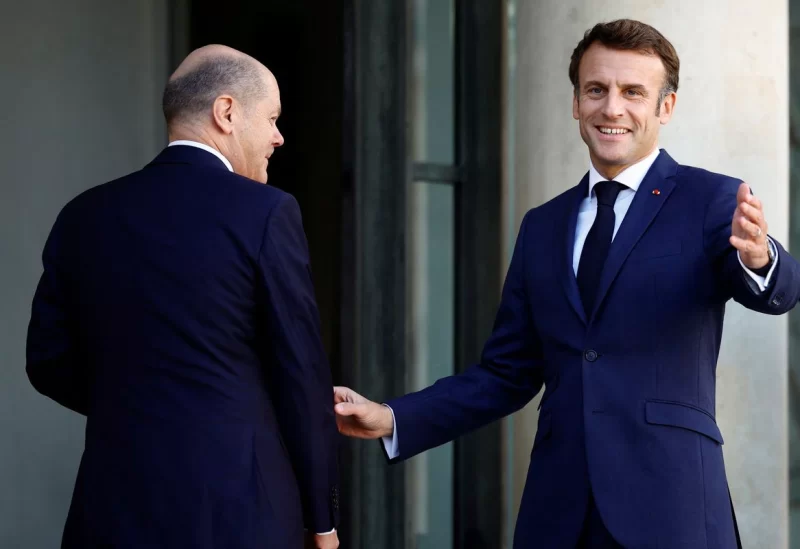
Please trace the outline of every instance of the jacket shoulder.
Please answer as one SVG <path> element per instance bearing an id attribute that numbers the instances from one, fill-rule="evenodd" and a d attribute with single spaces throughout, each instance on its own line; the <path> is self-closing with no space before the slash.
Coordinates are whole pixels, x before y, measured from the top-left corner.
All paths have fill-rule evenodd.
<path id="1" fill-rule="evenodd" d="M 742 179 L 710 171 L 706 169 L 685 165 L 679 165 L 675 176 L 679 185 L 690 185 L 694 193 L 706 191 L 711 193 L 737 191 Z"/>
<path id="2" fill-rule="evenodd" d="M 580 184 L 564 191 L 555 197 L 542 204 L 528 210 L 523 218 L 523 225 L 526 221 L 532 223 L 540 222 L 551 223 L 555 219 L 560 219 L 564 216 L 569 214 L 580 199 L 579 195 L 581 186 Z"/>

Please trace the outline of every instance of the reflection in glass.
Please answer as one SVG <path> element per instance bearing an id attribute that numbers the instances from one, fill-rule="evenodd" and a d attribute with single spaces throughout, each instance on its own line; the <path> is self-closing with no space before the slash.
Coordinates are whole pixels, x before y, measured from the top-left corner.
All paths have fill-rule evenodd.
<path id="1" fill-rule="evenodd" d="M 410 239 L 409 260 L 410 272 L 409 291 L 411 296 L 409 336 L 410 340 L 410 390 L 417 390 L 428 386 L 438 379 L 454 373 L 454 310 L 455 306 L 454 189 L 451 185 L 418 182 L 412 184 L 410 190 Z M 425 452 L 409 461 L 409 496 L 412 536 L 418 549 L 440 549 L 453 547 L 453 443 Z"/>
<path id="2" fill-rule="evenodd" d="M 455 117 L 454 113 L 455 75 L 454 0 L 413 0 L 413 42 L 411 85 L 412 103 L 412 161 L 451 165 L 455 162 Z"/>

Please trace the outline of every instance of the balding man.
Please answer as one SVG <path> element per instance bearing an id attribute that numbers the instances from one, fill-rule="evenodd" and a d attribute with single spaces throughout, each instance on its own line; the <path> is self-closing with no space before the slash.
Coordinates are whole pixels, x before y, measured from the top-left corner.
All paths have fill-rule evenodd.
<path id="1" fill-rule="evenodd" d="M 331 400 L 332 381 L 322 342 L 299 206 L 290 195 L 266 185 L 269 158 L 284 141 L 276 125 L 282 107 L 276 78 L 254 59 L 223 46 L 209 46 L 191 53 L 169 80 L 162 101 L 169 132 L 170 145 L 142 170 L 87 191 L 70 202 L 59 215 L 43 250 L 44 271 L 34 298 L 28 336 L 27 373 L 36 390 L 87 418 L 85 448 L 63 537 L 62 548 L 127 548 L 288 549 L 337 547 L 338 496 L 337 433 Z"/>

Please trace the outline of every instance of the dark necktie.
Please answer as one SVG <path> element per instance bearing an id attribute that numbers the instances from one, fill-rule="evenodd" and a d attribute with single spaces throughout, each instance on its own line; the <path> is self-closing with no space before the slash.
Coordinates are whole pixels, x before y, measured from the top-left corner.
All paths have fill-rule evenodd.
<path id="1" fill-rule="evenodd" d="M 596 218 L 588 234 L 581 253 L 577 276 L 578 287 L 587 317 L 591 317 L 593 312 L 600 279 L 611 243 L 615 224 L 614 204 L 618 195 L 625 185 L 612 181 L 601 181 L 595 185 L 594 190 L 597 200 L 597 213 Z"/>

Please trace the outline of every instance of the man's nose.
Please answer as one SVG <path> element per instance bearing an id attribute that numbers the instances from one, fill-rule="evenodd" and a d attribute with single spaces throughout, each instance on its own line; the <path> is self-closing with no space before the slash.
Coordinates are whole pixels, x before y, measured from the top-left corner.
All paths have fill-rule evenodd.
<path id="1" fill-rule="evenodd" d="M 619 118 L 624 112 L 624 102 L 623 98 L 616 94 L 609 93 L 605 99 L 602 111 L 605 116 L 609 118 Z"/>

